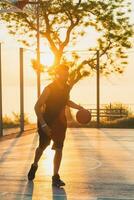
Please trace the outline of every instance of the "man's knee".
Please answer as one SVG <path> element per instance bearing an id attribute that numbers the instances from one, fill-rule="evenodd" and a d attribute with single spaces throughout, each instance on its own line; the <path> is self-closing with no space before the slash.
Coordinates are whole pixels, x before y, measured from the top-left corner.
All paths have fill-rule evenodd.
<path id="1" fill-rule="evenodd" d="M 48 145 L 44 146 L 38 146 L 37 149 L 38 151 L 42 152 L 46 149 Z"/>
<path id="2" fill-rule="evenodd" d="M 62 152 L 64 144 L 63 146 L 63 142 L 54 142 L 52 148 L 54 150 L 58 152 Z"/>
<path id="3" fill-rule="evenodd" d="M 58 148 L 54 150 L 56 151 L 55 152 L 59 154 L 62 154 L 63 149 L 62 148 Z"/>

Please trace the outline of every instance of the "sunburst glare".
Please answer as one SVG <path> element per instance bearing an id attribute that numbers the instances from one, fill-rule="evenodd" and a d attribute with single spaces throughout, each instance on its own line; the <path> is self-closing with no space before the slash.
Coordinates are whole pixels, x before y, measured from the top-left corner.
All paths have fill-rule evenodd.
<path id="1" fill-rule="evenodd" d="M 51 150 L 51 146 L 52 145 L 48 146 L 46 150 L 45 150 L 43 154 L 45 155 L 45 158 L 42 163 L 43 165 L 44 170 L 47 175 L 52 175 L 53 171 L 53 164 L 54 152 L 55 151 Z"/>
<path id="2" fill-rule="evenodd" d="M 54 61 L 54 55 L 50 49 L 48 45 L 44 45 L 43 41 L 42 43 L 41 41 L 40 52 L 41 50 L 40 59 L 41 63 L 45 66 L 49 66 L 48 67 L 52 65 L 53 65 Z"/>

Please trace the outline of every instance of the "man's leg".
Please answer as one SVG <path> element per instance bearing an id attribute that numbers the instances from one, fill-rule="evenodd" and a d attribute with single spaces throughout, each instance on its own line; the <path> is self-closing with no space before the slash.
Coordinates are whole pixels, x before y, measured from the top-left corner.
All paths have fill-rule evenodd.
<path id="1" fill-rule="evenodd" d="M 54 169 L 53 173 L 54 175 L 52 177 L 52 185 L 54 186 L 61 187 L 59 186 L 63 186 L 66 184 L 60 179 L 59 172 L 58 174 L 60 166 L 62 158 L 62 149 L 57 149 L 55 150 L 54 163 Z"/>
<path id="2" fill-rule="evenodd" d="M 43 147 L 38 146 L 35 152 L 35 156 L 33 164 L 32 164 L 30 169 L 28 173 L 28 178 L 29 180 L 33 180 L 35 178 L 35 174 L 38 168 L 38 161 L 39 161 L 41 156 L 43 152 L 46 148 L 48 145 L 47 145 Z"/>
<path id="3" fill-rule="evenodd" d="M 54 163 L 54 173 L 53 171 L 54 175 L 57 175 L 59 171 L 60 166 L 62 158 L 62 149 L 57 149 L 55 150 Z"/>
<path id="4" fill-rule="evenodd" d="M 33 164 L 34 166 L 38 166 L 38 162 L 40 159 L 42 155 L 44 150 L 46 149 L 44 148 L 42 148 L 38 146 L 35 152 L 35 156 Z"/>
<path id="5" fill-rule="evenodd" d="M 35 174 L 37 170 L 38 166 L 38 162 L 40 159 L 43 152 L 50 143 L 51 139 L 43 132 L 38 123 L 39 130 L 38 128 L 39 140 L 39 145 L 36 150 L 35 153 L 35 155 L 33 164 L 32 164 L 30 169 L 28 173 L 28 178 L 29 180 L 33 180 L 35 178 Z"/>

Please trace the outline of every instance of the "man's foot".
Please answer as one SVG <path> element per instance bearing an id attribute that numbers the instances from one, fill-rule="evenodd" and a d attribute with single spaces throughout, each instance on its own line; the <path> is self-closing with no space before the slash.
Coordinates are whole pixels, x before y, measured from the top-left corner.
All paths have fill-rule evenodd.
<path id="1" fill-rule="evenodd" d="M 65 183 L 61 180 L 59 175 L 58 174 L 53 176 L 52 177 L 52 186 L 60 187 L 61 186 L 65 186 Z"/>
<path id="2" fill-rule="evenodd" d="M 36 166 L 32 164 L 28 174 L 28 180 L 33 180 L 35 178 L 35 174 L 37 170 L 38 166 Z"/>

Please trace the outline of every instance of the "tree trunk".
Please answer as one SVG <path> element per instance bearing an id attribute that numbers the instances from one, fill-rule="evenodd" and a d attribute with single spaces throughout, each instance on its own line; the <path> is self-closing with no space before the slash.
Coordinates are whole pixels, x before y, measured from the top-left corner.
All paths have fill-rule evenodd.
<path id="1" fill-rule="evenodd" d="M 60 51 L 56 52 L 53 52 L 55 56 L 53 57 L 55 57 L 54 61 L 54 65 L 56 65 L 60 64 L 61 59 L 62 55 L 62 52 Z"/>

